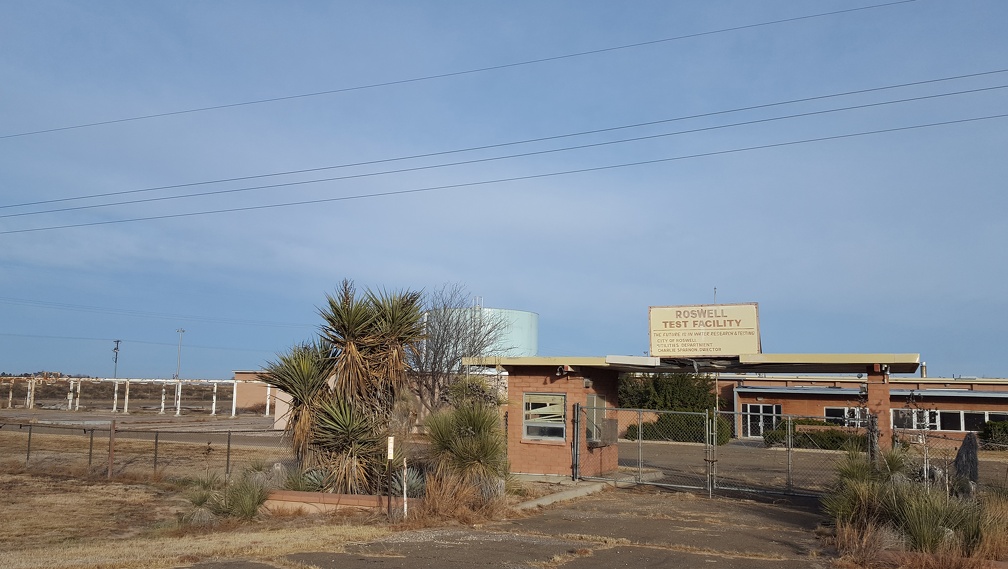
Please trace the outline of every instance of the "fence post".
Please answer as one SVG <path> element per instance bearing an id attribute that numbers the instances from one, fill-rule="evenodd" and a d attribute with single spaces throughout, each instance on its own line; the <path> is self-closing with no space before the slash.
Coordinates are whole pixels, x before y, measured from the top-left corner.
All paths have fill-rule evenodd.
<path id="1" fill-rule="evenodd" d="M 793 427 L 793 418 L 789 415 L 787 417 L 786 428 L 787 466 L 786 489 L 786 493 L 792 493 L 793 489 L 793 448 L 794 444 Z"/>
<path id="2" fill-rule="evenodd" d="M 581 415 L 582 408 L 580 403 L 575 403 L 574 408 L 572 448 L 572 480 L 577 481 L 580 476 L 579 468 L 580 458 Z"/>
<path id="3" fill-rule="evenodd" d="M 232 433 L 230 430 L 227 433 L 226 464 L 225 475 L 225 480 L 226 486 L 229 482 L 230 473 L 231 451 L 231 439 Z"/>
<path id="4" fill-rule="evenodd" d="M 705 413 L 705 419 L 704 423 L 705 427 L 705 459 L 707 473 L 706 482 L 709 498 L 712 498 L 713 492 L 713 467 L 714 469 L 711 421 L 711 414 L 709 410 Z"/>
<path id="5" fill-rule="evenodd" d="M 113 474 L 114 456 L 115 437 L 116 423 L 113 419 L 110 424 L 109 443 L 107 478 L 111 479 Z"/>
<path id="6" fill-rule="evenodd" d="M 155 476 L 157 473 L 158 461 L 159 439 L 159 431 L 155 431 L 154 444 L 154 457 L 153 466 Z"/>
<path id="7" fill-rule="evenodd" d="M 88 463 L 89 471 L 89 477 L 91 473 L 90 471 L 92 466 L 93 453 L 94 437 L 94 428 L 90 429 L 89 444 L 89 459 Z"/>
<path id="8" fill-rule="evenodd" d="M 637 424 L 638 454 L 637 484 L 642 483 L 643 479 L 643 460 L 642 443 L 643 437 L 642 424 L 643 422 L 642 417 L 643 411 L 640 409 L 637 410 L 638 418 Z"/>
<path id="9" fill-rule="evenodd" d="M 31 444 L 33 424 L 29 424 L 28 435 L 27 447 L 26 460 L 26 467 L 28 467 L 30 462 Z"/>

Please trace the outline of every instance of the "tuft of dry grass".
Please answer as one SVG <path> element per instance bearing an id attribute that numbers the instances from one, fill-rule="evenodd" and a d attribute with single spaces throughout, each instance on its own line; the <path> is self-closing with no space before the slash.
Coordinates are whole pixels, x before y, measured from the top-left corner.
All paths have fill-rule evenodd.
<path id="1" fill-rule="evenodd" d="M 873 523 L 860 527 L 851 523 L 840 523 L 836 527 L 831 540 L 832 544 L 841 555 L 845 559 L 857 567 L 869 568 L 886 566 L 880 561 L 880 553 L 892 545 L 891 534 L 883 527 Z"/>

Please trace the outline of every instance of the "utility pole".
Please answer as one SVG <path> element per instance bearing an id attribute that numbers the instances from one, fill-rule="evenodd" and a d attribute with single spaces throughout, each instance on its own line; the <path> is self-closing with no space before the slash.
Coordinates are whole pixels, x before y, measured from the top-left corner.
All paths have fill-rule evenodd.
<path id="1" fill-rule="evenodd" d="M 115 345 L 113 350 L 114 354 L 114 374 L 113 379 L 116 380 L 117 378 L 117 368 L 119 349 L 119 345 L 122 341 L 117 339 L 113 341 Z M 118 381 L 114 381 L 114 390 L 113 413 L 117 413 L 118 395 L 118 390 L 119 386 Z"/>
<path id="2" fill-rule="evenodd" d="M 175 380 L 180 378 L 180 362 L 181 354 L 182 338 L 185 330 L 181 328 L 176 330 L 179 335 L 178 351 L 177 360 L 177 367 L 175 376 Z"/>
<path id="3" fill-rule="evenodd" d="M 176 416 L 180 416 L 181 390 L 180 367 L 180 363 L 182 339 L 185 330 L 181 328 L 176 330 L 179 334 L 179 338 L 177 362 L 177 368 L 175 376 L 176 382 Z"/>

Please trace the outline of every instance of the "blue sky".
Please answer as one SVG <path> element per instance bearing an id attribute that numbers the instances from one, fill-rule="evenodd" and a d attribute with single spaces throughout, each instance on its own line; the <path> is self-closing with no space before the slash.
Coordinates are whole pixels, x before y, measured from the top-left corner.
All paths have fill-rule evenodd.
<path id="1" fill-rule="evenodd" d="M 914 352 L 928 362 L 930 375 L 1008 377 L 1002 355 L 1006 338 L 1008 118 L 986 118 L 1008 112 L 1007 72 L 733 112 L 747 107 L 1008 69 L 1008 3 L 920 0 L 856 11 L 872 2 L 816 1 L 602 2 L 63 2 L 43 0 L 0 5 L 0 341 L 0 372 L 51 370 L 111 377 L 113 339 L 122 339 L 118 377 L 172 377 L 180 328 L 184 329 L 181 376 L 226 379 L 233 370 L 256 368 L 289 345 L 310 336 L 318 323 L 317 308 L 343 277 L 365 287 L 429 289 L 461 282 L 487 305 L 538 312 L 542 355 L 643 354 L 647 349 L 647 307 L 712 302 L 759 302 L 764 352 Z M 653 122 L 663 123 L 525 144 L 247 181 L 138 192 L 148 188 L 384 160 Z M 26 135 L 41 130 L 385 83 L 396 83 L 316 96 Z M 64 211 L 50 210 L 340 176 L 350 179 Z M 443 187 L 454 188 L 207 215 L 192 213 Z M 645 45 L 426 80 L 409 80 L 631 45 Z M 447 163 L 537 152 L 527 156 L 435 168 Z M 555 152 L 543 151 L 650 136 L 654 138 Z M 944 96 L 843 111 L 835 109 L 937 95 Z M 26 206 L 21 204 L 120 192 L 131 193 Z M 128 223 L 122 220 L 178 214 L 184 216 Z"/>

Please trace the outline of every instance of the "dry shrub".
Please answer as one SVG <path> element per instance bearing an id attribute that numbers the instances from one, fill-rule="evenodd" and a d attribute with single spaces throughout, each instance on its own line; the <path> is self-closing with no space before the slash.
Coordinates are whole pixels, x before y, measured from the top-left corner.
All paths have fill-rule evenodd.
<path id="1" fill-rule="evenodd" d="M 988 561 L 974 557 L 965 557 L 953 552 L 931 554 L 916 552 L 900 552 L 890 555 L 893 566 L 902 569 L 985 569 L 991 566 Z"/>
<path id="2" fill-rule="evenodd" d="M 887 527 L 874 523 L 869 523 L 862 525 L 851 523 L 839 523 L 836 527 L 832 543 L 845 560 L 860 568 L 884 567 L 880 560 L 880 553 L 898 543 L 898 539 Z"/>
<path id="3" fill-rule="evenodd" d="M 984 494 L 981 498 L 982 511 L 981 528 L 981 537 L 974 550 L 974 556 L 989 559 L 1002 560 L 1008 558 L 1008 493 L 992 491 Z"/>
<path id="4" fill-rule="evenodd" d="M 478 488 L 457 475 L 447 472 L 436 474 L 429 474 L 426 480 L 426 494 L 421 506 L 410 510 L 410 517 L 418 521 L 454 520 L 466 524 L 470 524 L 491 518 L 497 514 L 506 502 L 502 499 L 485 501 Z"/>

